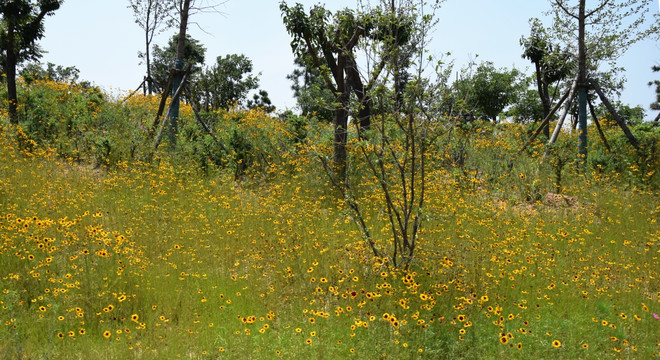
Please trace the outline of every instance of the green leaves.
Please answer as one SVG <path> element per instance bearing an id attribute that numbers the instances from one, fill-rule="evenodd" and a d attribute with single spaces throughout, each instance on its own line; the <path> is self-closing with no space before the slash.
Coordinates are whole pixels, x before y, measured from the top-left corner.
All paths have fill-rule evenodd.
<path id="1" fill-rule="evenodd" d="M 600 0 L 598 1 L 589 1 L 584 13 L 587 30 L 586 39 L 589 54 L 598 54 L 600 61 L 613 62 L 626 52 L 629 47 L 640 40 L 647 38 L 659 39 L 660 35 L 660 13 L 656 12 L 657 0 L 628 0 L 622 1 Z M 578 5 L 568 5 L 576 1 L 562 0 L 550 0 L 553 9 L 549 12 L 554 15 L 554 36 L 570 45 L 574 45 L 577 26 L 578 12 Z"/>
<path id="2" fill-rule="evenodd" d="M 482 115 L 494 121 L 497 117 L 514 99 L 519 87 L 519 82 L 522 80 L 521 73 L 517 70 L 496 69 L 491 62 L 483 62 L 477 68 L 475 73 L 470 77 L 461 80 L 457 83 L 461 98 L 467 98 L 469 103 Z"/>
<path id="3" fill-rule="evenodd" d="M 199 87 L 201 100 L 209 109 L 226 109 L 236 104 L 241 104 L 245 102 L 250 91 L 258 88 L 259 84 L 259 78 L 251 73 L 253 68 L 252 61 L 243 54 L 231 54 L 224 57 L 221 56 L 217 57 L 215 65 L 205 71 L 201 76 Z M 268 97 L 266 93 L 260 98 L 254 99 L 258 103 L 260 99 L 265 101 Z"/>

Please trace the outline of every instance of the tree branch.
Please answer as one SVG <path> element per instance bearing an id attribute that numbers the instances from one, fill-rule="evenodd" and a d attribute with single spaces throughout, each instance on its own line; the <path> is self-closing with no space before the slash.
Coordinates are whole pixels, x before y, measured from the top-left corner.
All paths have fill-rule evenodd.
<path id="1" fill-rule="evenodd" d="M 612 0 L 605 0 L 601 5 L 585 15 L 585 19 L 600 11 L 608 5 L 611 1 Z"/>
<path id="2" fill-rule="evenodd" d="M 562 0 L 554 0 L 553 2 L 562 10 L 569 16 L 575 18 L 575 19 L 579 19 L 579 16 L 575 15 L 568 10 L 564 5 Z"/>

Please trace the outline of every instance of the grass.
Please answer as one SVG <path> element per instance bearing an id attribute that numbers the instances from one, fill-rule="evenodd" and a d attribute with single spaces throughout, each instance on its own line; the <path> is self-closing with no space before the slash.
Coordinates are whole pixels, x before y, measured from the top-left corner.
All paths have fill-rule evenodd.
<path id="1" fill-rule="evenodd" d="M 658 338 L 660 303 L 660 253 L 659 200 L 656 192 L 612 186 L 609 182 L 574 175 L 565 181 L 567 192 L 579 198 L 579 206 L 560 208 L 514 201 L 504 187 L 466 181 L 469 176 L 433 170 L 429 186 L 428 219 L 422 231 L 416 260 L 409 271 L 392 270 L 373 258 L 347 213 L 314 163 L 301 157 L 272 167 L 270 180 L 236 183 L 232 174 L 206 177 L 162 159 L 149 165 L 134 163 L 110 171 L 94 169 L 44 153 L 23 153 L 5 131 L 0 154 L 0 355 L 14 359 L 83 358 L 105 359 L 326 358 L 521 358 L 597 359 L 606 358 L 650 358 L 660 356 Z M 387 242 L 389 231 L 372 193 L 362 195 L 378 242 Z M 512 175 L 510 182 L 523 189 L 544 180 Z"/>

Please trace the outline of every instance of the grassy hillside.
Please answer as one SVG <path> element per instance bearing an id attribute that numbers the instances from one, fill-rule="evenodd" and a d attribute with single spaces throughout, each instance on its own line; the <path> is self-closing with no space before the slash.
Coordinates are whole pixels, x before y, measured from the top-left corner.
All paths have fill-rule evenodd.
<path id="1" fill-rule="evenodd" d="M 317 159 L 330 149 L 328 126 L 311 121 L 284 121 L 258 111 L 216 113 L 212 125 L 230 151 L 222 152 L 194 125 L 192 114 L 186 113 L 178 152 L 162 149 L 147 163 L 142 128 L 150 125 L 154 99 L 135 98 L 123 103 L 103 102 L 89 112 L 89 103 L 66 125 L 50 114 L 40 120 L 52 122 L 51 137 L 38 136 L 31 116 L 19 127 L 2 126 L 0 153 L 0 350 L 4 358 L 172 359 L 423 358 L 586 358 L 650 358 L 659 356 L 660 302 L 660 202 L 655 185 L 654 157 L 638 159 L 630 149 L 611 155 L 593 144 L 591 166 L 586 175 L 573 169 L 571 136 L 542 163 L 542 144 L 509 162 L 529 131 L 519 124 L 459 129 L 455 141 L 434 153 L 429 170 L 424 221 L 415 258 L 408 270 L 396 269 L 371 253 L 342 198 L 332 188 Z M 376 244 L 388 245 L 391 235 L 376 182 L 363 173 L 357 193 Z M 561 202 L 545 201 L 545 194 L 558 191 L 573 197 Z M 616 146 L 617 136 L 613 129 L 608 133 Z"/>

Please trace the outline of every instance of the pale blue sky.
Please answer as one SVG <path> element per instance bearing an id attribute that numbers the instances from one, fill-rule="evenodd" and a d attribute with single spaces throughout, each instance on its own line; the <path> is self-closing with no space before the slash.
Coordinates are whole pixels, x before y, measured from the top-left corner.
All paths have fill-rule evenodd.
<path id="1" fill-rule="evenodd" d="M 144 34 L 134 21 L 132 10 L 128 8 L 128 0 L 65 0 L 61 8 L 45 20 L 46 37 L 39 43 L 47 53 L 42 60 L 65 66 L 76 66 L 81 72 L 81 77 L 111 92 L 134 89 L 140 82 L 145 72 L 144 67 L 139 65 L 138 52 L 144 50 Z M 282 23 L 278 0 L 230 0 L 218 8 L 225 14 L 196 14 L 190 19 L 202 27 L 205 31 L 194 25 L 189 26 L 189 33 L 207 47 L 206 62 L 211 65 L 217 56 L 233 53 L 246 54 L 253 62 L 255 72 L 261 72 L 261 87 L 268 91 L 273 103 L 281 110 L 296 106 L 286 75 L 293 70 L 293 58 L 289 45 L 290 39 Z M 548 0 L 447 0 L 437 15 L 439 20 L 430 49 L 436 56 L 450 51 L 457 68 L 464 66 L 470 58 L 479 55 L 477 59 L 491 61 L 498 67 L 516 67 L 532 75 L 533 69 L 530 62 L 521 58 L 519 39 L 529 33 L 528 18 L 541 17 L 549 7 Z M 648 40 L 637 44 L 620 59 L 620 65 L 626 68 L 627 83 L 622 96 L 622 101 L 633 106 L 640 105 L 647 109 L 647 118 L 657 114 L 648 110 L 648 106 L 654 99 L 654 91 L 646 84 L 653 79 L 660 79 L 660 74 L 651 72 L 651 66 L 660 64 L 660 44 Z M 307 7 L 320 2 L 331 10 L 356 6 L 356 0 L 316 1 L 298 0 Z M 163 46 L 177 30 L 170 29 L 153 41 Z M 287 1 L 290 6 L 297 1 Z"/>

